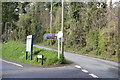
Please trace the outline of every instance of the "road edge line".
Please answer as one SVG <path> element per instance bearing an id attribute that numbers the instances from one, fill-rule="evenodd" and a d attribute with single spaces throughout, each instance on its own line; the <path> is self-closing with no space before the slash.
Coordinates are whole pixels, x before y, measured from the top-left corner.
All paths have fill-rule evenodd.
<path id="1" fill-rule="evenodd" d="M 11 62 L 6 60 L 0 59 L 1 60 L 4 62 L 11 64 L 16 66 L 23 67 L 22 65 L 15 63 Z"/>
<path id="2" fill-rule="evenodd" d="M 88 73 L 88 71 L 84 69 L 82 69 L 83 72 Z"/>
<path id="3" fill-rule="evenodd" d="M 88 74 L 94 78 L 99 78 L 99 77 L 93 74 Z"/>

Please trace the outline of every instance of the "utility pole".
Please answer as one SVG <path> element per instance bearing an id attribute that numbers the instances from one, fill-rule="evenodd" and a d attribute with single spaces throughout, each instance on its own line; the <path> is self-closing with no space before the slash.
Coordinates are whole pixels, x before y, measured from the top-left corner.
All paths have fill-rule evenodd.
<path id="1" fill-rule="evenodd" d="M 51 1 L 51 5 L 50 16 L 50 33 L 52 33 L 52 0 Z M 52 45 L 52 40 L 50 40 L 50 45 Z"/>
<path id="2" fill-rule="evenodd" d="M 64 56 L 64 5 L 63 0 L 62 1 L 62 20 L 61 24 L 62 22 L 62 26 L 61 30 L 63 34 L 63 37 L 61 39 L 61 52 Z"/>

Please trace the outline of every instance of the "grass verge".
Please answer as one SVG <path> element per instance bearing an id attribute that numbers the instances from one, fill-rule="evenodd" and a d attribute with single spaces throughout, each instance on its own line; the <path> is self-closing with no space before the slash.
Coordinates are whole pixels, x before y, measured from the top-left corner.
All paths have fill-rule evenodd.
<path id="1" fill-rule="evenodd" d="M 61 60 L 58 60 L 57 56 L 57 52 L 55 51 L 48 50 L 36 48 L 37 47 L 33 47 L 33 60 L 30 60 L 30 52 L 29 54 L 29 58 L 27 61 L 25 58 L 25 52 L 26 46 L 21 44 L 18 42 L 13 41 L 9 41 L 9 42 L 2 44 L 0 44 L 0 48 L 2 49 L 2 57 L 8 59 L 19 62 L 30 64 L 34 65 L 41 66 L 41 61 L 40 59 L 37 63 L 36 60 L 36 56 L 39 55 L 44 55 L 44 62 L 43 66 L 48 67 L 46 66 L 51 66 L 60 65 L 61 64 Z M 70 61 L 64 60 L 64 64 L 69 64 L 69 62 Z"/>

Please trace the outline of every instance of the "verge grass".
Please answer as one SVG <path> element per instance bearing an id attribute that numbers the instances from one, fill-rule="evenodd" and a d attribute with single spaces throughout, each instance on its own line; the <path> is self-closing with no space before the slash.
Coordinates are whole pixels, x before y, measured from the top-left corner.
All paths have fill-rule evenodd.
<path id="1" fill-rule="evenodd" d="M 62 63 L 60 61 L 62 60 L 58 60 L 57 56 L 57 52 L 55 51 L 48 50 L 36 48 L 37 47 L 33 47 L 33 58 L 32 56 L 33 60 L 30 60 L 30 53 L 27 54 L 29 54 L 29 58 L 27 61 L 25 58 L 25 54 L 26 56 L 25 52 L 26 46 L 21 44 L 18 42 L 13 41 L 9 41 L 9 42 L 2 44 L 0 44 L 0 49 L 2 49 L 2 57 L 8 59 L 19 62 L 30 64 L 34 65 L 41 66 L 41 60 L 40 58 L 38 62 L 36 62 L 36 56 L 39 55 L 44 55 L 44 62 L 43 66 L 59 65 Z M 67 59 L 65 63 L 68 63 Z"/>

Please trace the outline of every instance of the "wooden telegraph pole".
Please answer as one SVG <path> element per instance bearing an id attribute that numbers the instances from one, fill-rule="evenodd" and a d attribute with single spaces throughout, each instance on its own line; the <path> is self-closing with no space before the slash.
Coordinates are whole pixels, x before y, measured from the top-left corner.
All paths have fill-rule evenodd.
<path id="1" fill-rule="evenodd" d="M 61 39 L 61 52 L 64 56 L 64 5 L 63 0 L 62 1 L 62 26 L 61 30 L 63 34 L 63 37 Z"/>

